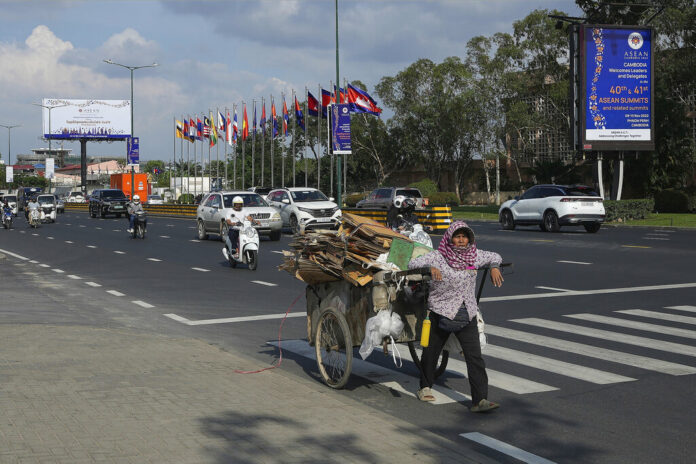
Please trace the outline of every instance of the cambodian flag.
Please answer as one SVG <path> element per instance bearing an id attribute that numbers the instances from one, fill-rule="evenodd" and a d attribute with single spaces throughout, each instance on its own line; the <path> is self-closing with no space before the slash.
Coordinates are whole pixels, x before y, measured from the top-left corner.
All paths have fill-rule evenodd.
<path id="1" fill-rule="evenodd" d="M 312 92 L 307 92 L 307 98 L 308 108 L 307 110 L 309 115 L 317 117 L 318 115 L 319 102 L 318 101 L 311 93 Z"/>
<path id="2" fill-rule="evenodd" d="M 324 109 L 322 110 L 325 115 L 326 108 L 333 102 L 332 93 L 324 89 L 321 90 L 322 96 L 322 106 Z"/>
<path id="3" fill-rule="evenodd" d="M 297 97 L 295 97 L 295 115 L 297 124 L 303 129 L 301 130 L 305 130 L 304 121 L 304 116 L 297 99 Z"/>
<path id="4" fill-rule="evenodd" d="M 275 107 L 273 100 L 271 110 L 273 122 L 273 133 L 272 137 L 274 138 L 278 135 L 277 116 L 276 110 Z"/>
<path id="5" fill-rule="evenodd" d="M 348 101 L 351 111 L 359 113 L 367 113 L 374 114 L 379 116 L 382 111 L 382 109 L 378 107 L 376 101 L 365 91 L 348 84 Z"/>
<path id="6" fill-rule="evenodd" d="M 285 99 L 283 98 L 283 135 L 287 137 L 289 119 L 289 115 Z"/>
<path id="7" fill-rule="evenodd" d="M 197 115 L 197 138 L 198 140 L 202 140 L 203 136 L 203 125 L 199 117 Z"/>
<path id="8" fill-rule="evenodd" d="M 260 121 L 260 125 L 262 132 L 263 135 L 265 135 L 266 116 L 265 107 L 265 102 L 263 102 L 262 105 L 262 112 Z"/>

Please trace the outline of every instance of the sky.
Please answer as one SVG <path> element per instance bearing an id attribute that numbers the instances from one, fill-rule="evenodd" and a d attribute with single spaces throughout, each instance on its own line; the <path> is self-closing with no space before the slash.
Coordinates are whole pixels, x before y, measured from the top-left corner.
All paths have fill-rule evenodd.
<path id="1" fill-rule="evenodd" d="M 318 84 L 327 89 L 336 76 L 334 1 L 323 0 L 0 0 L 0 125 L 22 125 L 11 130 L 11 152 L 13 165 L 17 154 L 30 154 L 32 149 L 49 146 L 41 137 L 41 108 L 33 105 L 45 98 L 118 100 L 130 99 L 130 71 L 102 62 L 106 59 L 134 67 L 158 62 L 159 66 L 134 71 L 134 133 L 140 137 L 140 161 L 156 159 L 170 161 L 174 148 L 173 119 L 232 107 L 246 101 L 251 119 L 251 103 L 255 99 L 260 117 L 260 98 L 279 100 L 284 92 L 290 109 L 290 95 L 294 89 L 302 102 L 306 86 L 316 96 Z M 574 17 L 582 14 L 572 0 L 338 0 L 340 80 L 360 80 L 380 103 L 373 89 L 383 76 L 392 76 L 422 57 L 438 62 L 449 56 L 462 56 L 470 37 L 512 31 L 512 23 L 535 9 L 558 9 Z M 125 156 L 126 142 L 101 143 L 89 142 L 86 148 L 90 156 Z M 0 126 L 0 152 L 7 163 L 8 130 Z M 79 142 L 65 142 L 63 146 L 79 153 Z"/>

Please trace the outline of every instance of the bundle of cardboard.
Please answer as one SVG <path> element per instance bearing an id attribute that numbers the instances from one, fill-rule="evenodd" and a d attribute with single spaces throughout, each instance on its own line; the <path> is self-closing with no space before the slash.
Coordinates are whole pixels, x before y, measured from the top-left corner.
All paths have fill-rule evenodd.
<path id="1" fill-rule="evenodd" d="M 406 267 L 411 258 L 414 246 L 409 239 L 385 226 L 367 218 L 344 212 L 342 225 L 337 231 L 325 230 L 318 230 L 295 236 L 290 246 L 294 251 L 284 251 L 284 259 L 279 269 L 284 270 L 310 285 L 322 282 L 346 280 L 357 286 L 363 286 L 372 281 L 373 273 L 378 272 L 389 262 L 402 269 Z"/>

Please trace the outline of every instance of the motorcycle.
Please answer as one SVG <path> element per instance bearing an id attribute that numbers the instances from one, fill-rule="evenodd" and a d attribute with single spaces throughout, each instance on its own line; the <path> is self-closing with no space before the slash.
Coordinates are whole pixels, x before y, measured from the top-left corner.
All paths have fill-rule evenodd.
<path id="1" fill-rule="evenodd" d="M 41 215 L 38 209 L 33 209 L 28 212 L 29 225 L 34 228 L 37 228 L 38 226 L 41 222 Z"/>
<path id="2" fill-rule="evenodd" d="M 258 233 L 250 220 L 245 219 L 239 229 L 238 240 L 237 255 L 233 255 L 231 249 L 231 243 L 229 237 L 225 237 L 226 246 L 223 249 L 223 254 L 234 269 L 238 263 L 247 264 L 250 270 L 256 270 L 258 265 L 259 237 Z"/>
<path id="3" fill-rule="evenodd" d="M 414 242 L 433 248 L 432 240 L 428 233 L 424 229 L 422 225 L 418 223 L 414 223 L 406 220 L 400 215 L 396 216 L 403 221 L 402 225 L 397 232 L 399 232 L 407 237 Z"/>
<path id="4" fill-rule="evenodd" d="M 5 229 L 12 229 L 13 215 L 10 209 L 9 211 L 4 211 L 2 214 L 2 222 Z"/>
<path id="5" fill-rule="evenodd" d="M 133 239 L 138 238 L 143 239 L 145 238 L 147 223 L 147 216 L 145 211 L 139 211 L 135 213 L 135 218 L 134 225 L 132 230 L 131 235 Z"/>

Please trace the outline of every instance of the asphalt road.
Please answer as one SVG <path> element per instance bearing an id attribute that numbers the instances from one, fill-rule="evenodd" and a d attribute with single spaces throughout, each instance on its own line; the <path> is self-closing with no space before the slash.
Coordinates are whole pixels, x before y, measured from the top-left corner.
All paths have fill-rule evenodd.
<path id="1" fill-rule="evenodd" d="M 496 251 L 515 265 L 501 289 L 486 285 L 481 304 L 492 346 L 483 351 L 489 368 L 490 398 L 504 406 L 490 415 L 477 415 L 467 412 L 469 389 L 462 360 L 456 355 L 435 389 L 439 401 L 424 409 L 413 397 L 418 385 L 417 368 L 407 360 L 401 369 L 377 351 L 365 362 L 357 355 L 347 388 L 326 394 L 346 395 L 483 453 L 500 462 L 520 462 L 461 434 L 478 433 L 536 455 L 537 462 L 690 462 L 696 450 L 696 415 L 692 414 L 696 391 L 696 263 L 695 231 L 662 228 L 602 228 L 598 234 L 586 234 L 583 229 L 565 228 L 555 235 L 530 227 L 505 232 L 495 223 L 472 222 L 480 249 Z M 197 241 L 193 220 L 151 217 L 146 240 L 130 240 L 125 219 L 91 219 L 83 212 L 69 212 L 58 217 L 58 222 L 30 230 L 20 216 L 11 231 L 0 230 L 0 251 L 45 280 L 47 289 L 58 288 L 69 298 L 81 301 L 80 311 L 65 312 L 48 307 L 25 313 L 19 305 L 1 312 L 2 322 L 79 323 L 108 327 L 126 325 L 161 332 L 187 335 L 257 358 L 261 369 L 277 359 L 276 345 L 282 317 L 293 301 L 297 300 L 282 328 L 283 372 L 310 382 L 320 382 L 315 361 L 307 353 L 304 284 L 276 269 L 290 238 L 284 234 L 280 242 L 262 241 L 258 271 L 229 267 L 221 253 L 222 243 L 212 236 L 210 240 Z"/>

